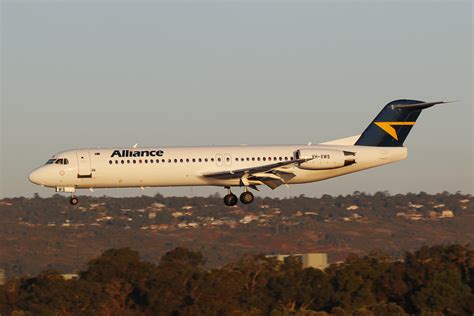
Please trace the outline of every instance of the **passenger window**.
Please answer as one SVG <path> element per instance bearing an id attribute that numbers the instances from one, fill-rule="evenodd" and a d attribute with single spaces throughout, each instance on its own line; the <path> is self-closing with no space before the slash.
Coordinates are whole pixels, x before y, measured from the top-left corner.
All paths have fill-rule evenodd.
<path id="1" fill-rule="evenodd" d="M 130 162 L 130 160 L 127 160 L 127 164 L 131 163 Z"/>
<path id="2" fill-rule="evenodd" d="M 112 164 L 112 160 L 109 160 L 109 164 Z"/>
<path id="3" fill-rule="evenodd" d="M 174 163 L 177 163 L 177 159 L 174 159 Z"/>
<path id="4" fill-rule="evenodd" d="M 282 161 L 282 157 L 279 157 L 279 161 Z"/>
<path id="5" fill-rule="evenodd" d="M 208 162 L 208 158 L 205 158 L 204 161 L 207 162 Z"/>
<path id="6" fill-rule="evenodd" d="M 202 159 L 200 158 L 199 157 L 198 162 L 202 162 Z"/>
<path id="7" fill-rule="evenodd" d="M 118 164 L 118 160 L 115 160 L 115 164 Z"/>
<path id="8" fill-rule="evenodd" d="M 214 158 L 211 158 L 211 162 L 214 162 Z"/>
<path id="9" fill-rule="evenodd" d="M 192 162 L 196 162 L 196 159 L 194 158 L 193 157 Z"/>
<path id="10" fill-rule="evenodd" d="M 121 164 L 124 164 L 124 160 L 121 160 Z"/>
<path id="11" fill-rule="evenodd" d="M 186 160 L 187 164 L 189 162 L 189 158 L 187 158 Z"/>
<path id="12" fill-rule="evenodd" d="M 147 163 L 148 163 L 148 160 L 146 158 L 144 162 Z"/>
<path id="13" fill-rule="evenodd" d="M 133 160 L 133 164 L 136 164 L 136 160 Z"/>
<path id="14" fill-rule="evenodd" d="M 261 158 L 264 160 L 262 161 L 266 161 L 266 157 Z"/>
<path id="15" fill-rule="evenodd" d="M 251 159 L 248 157 L 245 159 L 248 161 Z"/>
<path id="16" fill-rule="evenodd" d="M 255 161 L 255 157 L 252 157 L 252 161 Z"/>
<path id="17" fill-rule="evenodd" d="M 219 163 L 221 160 L 221 158 L 218 158 Z"/>
<path id="18" fill-rule="evenodd" d="M 183 159 L 180 159 L 180 162 L 183 163 Z"/>
<path id="19" fill-rule="evenodd" d="M 257 157 L 257 161 L 260 161 L 260 157 Z"/>

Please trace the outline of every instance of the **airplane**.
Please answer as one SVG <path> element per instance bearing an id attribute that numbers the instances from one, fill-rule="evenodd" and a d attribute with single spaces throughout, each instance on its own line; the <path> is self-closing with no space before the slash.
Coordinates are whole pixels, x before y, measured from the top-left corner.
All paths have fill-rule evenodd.
<path id="1" fill-rule="evenodd" d="M 387 104 L 363 132 L 359 135 L 313 145 L 311 143 L 304 145 L 234 146 L 184 147 L 137 147 L 100 149 L 96 148 L 78 149 L 63 151 L 53 155 L 45 164 L 29 173 L 29 179 L 32 183 L 53 188 L 58 192 L 71 193 L 70 204 L 74 205 L 78 204 L 78 199 L 74 194 L 77 189 L 120 188 L 138 187 L 143 189 L 147 187 L 199 186 L 221 186 L 228 190 L 223 200 L 225 205 L 234 207 L 238 202 L 238 197 L 230 191 L 232 187 L 244 187 L 240 197 L 241 204 L 250 204 L 254 199 L 254 195 L 249 189 L 258 190 L 258 186 L 265 185 L 272 189 L 285 185 L 315 182 L 403 160 L 407 157 L 407 149 L 403 144 L 422 110 L 438 104 L 450 103 L 442 101 L 434 102 L 400 99 Z"/>

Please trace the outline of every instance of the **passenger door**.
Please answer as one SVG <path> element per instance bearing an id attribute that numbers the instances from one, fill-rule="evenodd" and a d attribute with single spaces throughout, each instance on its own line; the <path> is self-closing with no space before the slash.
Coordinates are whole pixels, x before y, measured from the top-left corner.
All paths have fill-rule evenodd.
<path id="1" fill-rule="evenodd" d="M 76 152 L 78 163 L 78 178 L 91 178 L 92 176 L 91 162 L 90 157 L 90 153 L 87 151 L 78 151 Z"/>

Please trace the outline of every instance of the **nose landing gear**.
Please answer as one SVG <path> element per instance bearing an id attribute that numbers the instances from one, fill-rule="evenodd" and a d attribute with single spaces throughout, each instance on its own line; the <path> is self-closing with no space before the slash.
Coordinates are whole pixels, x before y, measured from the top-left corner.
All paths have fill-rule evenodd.
<path id="1" fill-rule="evenodd" d="M 79 201 L 77 197 L 73 196 L 72 195 L 69 201 L 71 205 L 77 205 Z"/>

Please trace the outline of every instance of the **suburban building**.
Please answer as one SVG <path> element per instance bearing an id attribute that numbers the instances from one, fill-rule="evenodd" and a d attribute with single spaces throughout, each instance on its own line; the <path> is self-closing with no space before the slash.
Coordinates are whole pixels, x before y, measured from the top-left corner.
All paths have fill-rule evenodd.
<path id="1" fill-rule="evenodd" d="M 303 254 L 286 254 L 270 255 L 267 257 L 274 257 L 278 260 L 283 262 L 284 261 L 286 257 L 292 256 L 301 258 L 302 266 L 302 268 L 309 268 L 309 267 L 323 270 L 328 267 L 327 253 L 307 253 Z"/>

